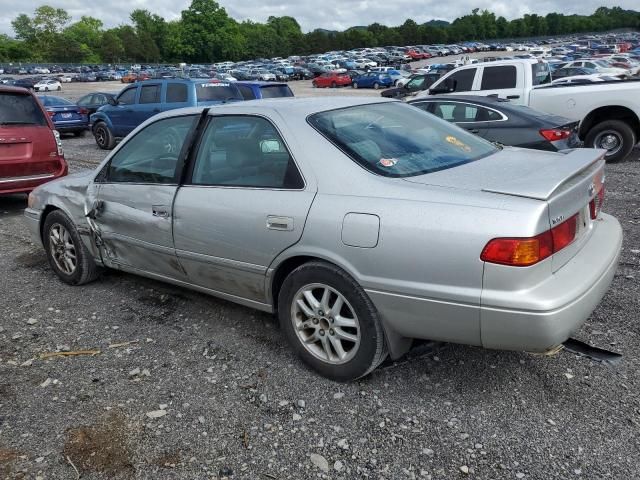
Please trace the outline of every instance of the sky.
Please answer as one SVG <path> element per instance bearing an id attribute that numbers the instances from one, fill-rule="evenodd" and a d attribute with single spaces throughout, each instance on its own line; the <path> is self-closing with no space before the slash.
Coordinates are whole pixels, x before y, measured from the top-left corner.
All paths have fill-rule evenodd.
<path id="1" fill-rule="evenodd" d="M 470 13 L 473 8 L 488 9 L 509 19 L 519 17 L 527 13 L 536 13 L 542 15 L 552 12 L 590 14 L 598 7 L 604 5 L 611 6 L 616 5 L 630 9 L 638 9 L 638 0 L 557 0 L 494 0 L 458 0 L 450 3 L 440 0 L 324 0 L 319 4 L 312 0 L 219 0 L 219 4 L 225 7 L 230 16 L 240 21 L 247 19 L 264 23 L 269 16 L 292 16 L 298 20 L 304 33 L 319 28 L 340 30 L 357 25 L 367 25 L 376 22 L 390 26 L 400 25 L 409 17 L 419 23 L 434 19 L 452 20 L 459 16 Z M 101 19 L 107 28 L 129 23 L 129 13 L 136 8 L 147 9 L 169 20 L 178 19 L 181 11 L 189 6 L 191 0 L 102 0 L 98 2 L 83 0 L 0 0 L 0 33 L 12 34 L 11 21 L 20 13 L 31 15 L 36 8 L 43 4 L 64 8 L 77 21 L 83 14 Z"/>

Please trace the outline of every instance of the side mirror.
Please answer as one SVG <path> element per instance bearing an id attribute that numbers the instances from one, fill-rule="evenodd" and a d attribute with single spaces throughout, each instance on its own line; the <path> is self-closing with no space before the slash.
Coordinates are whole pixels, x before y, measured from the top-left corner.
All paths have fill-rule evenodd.
<path id="1" fill-rule="evenodd" d="M 452 93 L 456 91 L 457 84 L 457 80 L 455 80 L 450 78 L 446 78 L 446 79 L 438 84 L 433 88 L 429 88 L 429 93 L 432 95 L 445 94 Z"/>
<path id="2" fill-rule="evenodd" d="M 113 97 L 109 97 L 107 101 L 109 105 L 116 106 L 118 105 L 118 101 Z"/>

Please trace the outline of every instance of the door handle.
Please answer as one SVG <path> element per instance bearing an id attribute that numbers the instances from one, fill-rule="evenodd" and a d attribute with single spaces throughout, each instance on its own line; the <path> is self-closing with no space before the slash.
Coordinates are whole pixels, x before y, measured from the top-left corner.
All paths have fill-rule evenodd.
<path id="1" fill-rule="evenodd" d="M 161 218 L 168 218 L 169 214 L 167 206 L 161 205 L 153 205 L 152 208 L 152 212 L 153 216 Z"/>
<path id="2" fill-rule="evenodd" d="M 519 99 L 520 97 L 520 95 L 509 95 L 505 98 L 510 99 Z"/>
<path id="3" fill-rule="evenodd" d="M 281 216 L 275 216 L 269 215 L 267 218 L 267 224 L 266 222 L 267 229 L 273 230 L 286 231 L 293 231 L 294 227 L 294 222 L 293 218 L 289 217 Z"/>
<path id="4" fill-rule="evenodd" d="M 468 131 L 471 133 L 475 134 L 479 133 L 479 129 L 469 129 Z"/>

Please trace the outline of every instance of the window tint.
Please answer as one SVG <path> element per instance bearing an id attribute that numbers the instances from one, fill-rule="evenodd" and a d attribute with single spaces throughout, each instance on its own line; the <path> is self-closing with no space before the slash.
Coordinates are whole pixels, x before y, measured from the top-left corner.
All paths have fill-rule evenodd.
<path id="1" fill-rule="evenodd" d="M 133 87 L 126 90 L 121 93 L 118 97 L 118 102 L 121 104 L 129 105 L 130 104 L 134 104 L 135 102 L 135 97 L 137 89 L 137 87 Z"/>
<path id="2" fill-rule="evenodd" d="M 196 83 L 196 96 L 198 102 L 202 102 L 215 101 L 222 102 L 230 100 L 242 100 L 242 97 L 236 87 L 230 83 L 216 82 L 209 83 Z"/>
<path id="3" fill-rule="evenodd" d="M 176 169 L 180 152 L 195 117 L 191 116 L 174 117 L 161 120 L 149 125 L 125 143 L 110 161 L 107 172 L 107 182 L 144 183 L 176 183 Z"/>
<path id="4" fill-rule="evenodd" d="M 85 95 L 85 96 L 78 100 L 77 105 L 80 106 L 85 106 L 95 102 L 94 98 L 98 95 L 90 94 L 89 95 Z"/>
<path id="5" fill-rule="evenodd" d="M 515 66 L 510 65 L 508 66 L 500 66 L 484 67 L 481 85 L 481 90 L 507 89 L 512 88 L 516 88 L 517 78 L 517 71 Z"/>
<path id="6" fill-rule="evenodd" d="M 532 81 L 533 85 L 541 85 L 550 83 L 552 79 L 551 69 L 548 63 L 537 62 L 539 63 L 531 63 L 532 73 Z"/>
<path id="7" fill-rule="evenodd" d="M 288 85 L 269 85 L 261 87 L 262 98 L 272 98 L 289 97 L 293 97 L 294 95 Z"/>
<path id="8" fill-rule="evenodd" d="M 477 68 L 471 68 L 452 73 L 449 78 L 456 83 L 455 92 L 472 91 L 473 82 Z"/>
<path id="9" fill-rule="evenodd" d="M 363 105 L 318 113 L 309 117 L 309 123 L 353 160 L 371 172 L 388 177 L 409 177 L 451 168 L 477 160 L 496 152 L 495 146 L 463 130 L 456 128 L 437 118 L 409 105 L 398 102 Z"/>
<path id="10" fill-rule="evenodd" d="M 236 85 L 240 92 L 244 100 L 251 100 L 256 98 L 251 87 L 244 85 Z"/>
<path id="11" fill-rule="evenodd" d="M 457 123 L 470 122 L 493 121 L 502 120 L 502 115 L 495 111 L 484 107 L 457 102 L 434 102 L 432 112 L 438 117 L 448 121 Z"/>
<path id="12" fill-rule="evenodd" d="M 180 103 L 187 102 L 188 96 L 187 85 L 182 83 L 168 83 L 166 93 L 166 103 Z"/>
<path id="13" fill-rule="evenodd" d="M 160 103 L 160 97 L 161 85 L 146 85 L 141 87 L 141 90 L 139 102 L 141 104 Z"/>
<path id="14" fill-rule="evenodd" d="M 299 189 L 305 185 L 299 172 L 281 137 L 270 122 L 260 117 L 244 116 L 229 116 L 225 117 L 213 117 L 203 137 L 197 156 L 192 177 L 192 184 L 199 185 Z"/>
<path id="15" fill-rule="evenodd" d="M 0 125 L 35 125 L 46 126 L 47 124 L 41 109 L 38 105 L 33 97 L 29 95 L 12 93 L 0 93 Z"/>

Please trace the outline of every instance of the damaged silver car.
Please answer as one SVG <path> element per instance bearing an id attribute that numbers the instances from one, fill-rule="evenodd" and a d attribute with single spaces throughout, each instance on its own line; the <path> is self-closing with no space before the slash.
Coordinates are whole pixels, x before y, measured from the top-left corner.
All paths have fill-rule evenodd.
<path id="1" fill-rule="evenodd" d="M 186 287 L 278 315 L 284 334 L 303 361 L 325 376 L 344 382 L 367 375 L 390 354 L 393 359 L 405 354 L 414 339 L 429 339 L 495 348 L 543 352 L 558 346 L 583 324 L 604 295 L 616 271 L 622 236 L 618 220 L 601 212 L 604 195 L 604 151 L 582 149 L 555 153 L 496 146 L 427 113 L 397 101 L 342 97 L 254 101 L 216 107 L 175 110 L 155 116 L 136 129 L 97 168 L 40 186 L 30 196 L 26 219 L 35 240 L 43 245 L 53 269 L 64 282 L 77 286 L 95 279 L 102 267 L 118 269 Z"/>

